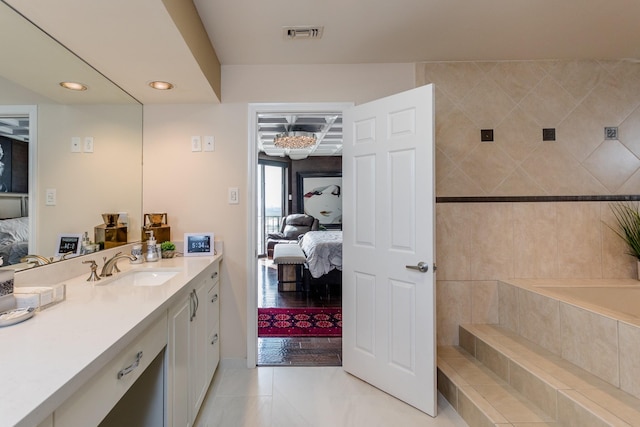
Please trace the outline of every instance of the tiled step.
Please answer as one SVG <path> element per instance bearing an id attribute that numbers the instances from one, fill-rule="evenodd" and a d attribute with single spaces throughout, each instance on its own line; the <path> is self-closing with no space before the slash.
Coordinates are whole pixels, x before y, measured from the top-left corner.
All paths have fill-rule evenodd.
<path id="1" fill-rule="evenodd" d="M 640 426 L 640 401 L 589 373 L 509 331 L 493 325 L 461 325 L 460 330 L 460 343 L 463 349 L 454 347 L 439 348 L 438 362 L 439 368 L 439 381 L 442 376 L 443 387 L 439 386 L 443 394 L 454 394 L 447 387 L 457 392 L 457 404 L 461 402 L 460 395 L 467 387 L 477 391 L 482 390 L 483 381 L 468 368 L 469 363 L 488 369 L 495 379 L 509 386 L 517 392 L 517 396 L 535 405 L 551 420 L 557 420 L 555 424 L 546 419 L 547 425 L 559 425 L 568 427 L 631 426 Z M 529 424 L 520 424 L 521 415 L 508 414 L 496 403 L 488 402 L 507 421 L 502 425 L 524 426 Z M 500 425 L 500 417 L 489 418 L 487 423 L 478 425 Z"/>

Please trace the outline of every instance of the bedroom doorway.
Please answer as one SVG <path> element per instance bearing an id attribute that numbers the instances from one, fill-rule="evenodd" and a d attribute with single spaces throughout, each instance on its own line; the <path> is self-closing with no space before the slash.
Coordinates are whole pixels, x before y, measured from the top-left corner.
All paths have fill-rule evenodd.
<path id="1" fill-rule="evenodd" d="M 269 243 L 268 235 L 285 231 L 282 222 L 290 214 L 298 214 L 304 212 L 299 199 L 301 189 L 297 178 L 300 173 L 326 171 L 328 175 L 340 175 L 342 167 L 341 158 L 341 117 L 342 109 L 352 104 L 264 104 L 250 106 L 250 120 L 254 124 L 250 131 L 255 140 L 250 148 L 253 165 L 255 189 L 255 219 L 255 262 L 252 267 L 255 286 L 249 289 L 249 298 L 255 302 L 256 312 L 249 315 L 248 322 L 252 323 L 252 314 L 256 319 L 256 329 L 249 328 L 249 335 L 255 334 L 249 343 L 248 364 L 267 366 L 341 366 L 341 287 L 339 283 L 314 283 L 305 287 L 303 267 L 281 266 L 280 273 L 273 259 L 274 242 Z M 316 145 L 317 155 L 310 155 L 297 150 L 281 150 L 269 145 L 275 135 L 283 130 L 301 130 L 305 125 L 326 143 Z M 316 318 L 321 320 L 324 329 L 292 329 L 290 337 L 273 328 L 274 321 L 280 323 L 292 321 L 292 326 L 303 325 Z M 331 228 L 339 229 L 341 225 L 333 226 L 327 223 L 320 229 Z M 337 223 L 334 211 L 329 218 Z M 255 364 L 251 364 L 251 355 L 255 355 Z M 257 326 L 260 320 L 261 328 Z"/>

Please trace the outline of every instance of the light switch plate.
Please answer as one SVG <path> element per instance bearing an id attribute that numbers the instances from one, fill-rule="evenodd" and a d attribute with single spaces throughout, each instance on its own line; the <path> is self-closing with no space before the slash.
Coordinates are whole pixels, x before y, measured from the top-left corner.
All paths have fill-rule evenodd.
<path id="1" fill-rule="evenodd" d="M 94 149 L 94 141 L 93 137 L 85 137 L 84 140 L 84 152 L 87 153 L 93 153 Z"/>
<path id="2" fill-rule="evenodd" d="M 239 204 L 239 192 L 238 188 L 229 188 L 228 191 L 228 203 L 231 204 Z"/>
<path id="3" fill-rule="evenodd" d="M 191 139 L 191 151 L 196 152 L 202 151 L 201 141 L 201 137 L 199 136 L 192 136 Z"/>
<path id="4" fill-rule="evenodd" d="M 53 206 L 57 204 L 57 198 L 56 189 L 52 189 L 50 188 L 45 190 L 45 205 L 49 206 Z"/>

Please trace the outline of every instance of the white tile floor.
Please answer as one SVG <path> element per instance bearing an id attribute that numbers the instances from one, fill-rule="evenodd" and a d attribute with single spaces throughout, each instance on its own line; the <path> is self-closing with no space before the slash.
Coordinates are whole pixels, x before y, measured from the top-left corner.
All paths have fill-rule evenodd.
<path id="1" fill-rule="evenodd" d="M 194 427 L 362 427 L 411 426 L 463 427 L 467 425 L 441 395 L 438 399 L 438 416 L 433 418 L 344 372 L 341 367 L 260 367 L 255 369 L 237 368 L 219 368 Z"/>

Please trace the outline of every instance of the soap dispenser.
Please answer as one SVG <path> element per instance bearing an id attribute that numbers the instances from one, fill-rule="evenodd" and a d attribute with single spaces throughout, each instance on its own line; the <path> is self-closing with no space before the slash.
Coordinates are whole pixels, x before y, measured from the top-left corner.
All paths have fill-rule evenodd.
<path id="1" fill-rule="evenodd" d="M 147 252 L 145 258 L 146 262 L 157 262 L 160 258 L 160 254 L 157 249 L 157 244 L 154 236 L 153 231 L 146 231 L 149 235 L 149 239 L 147 241 Z"/>

